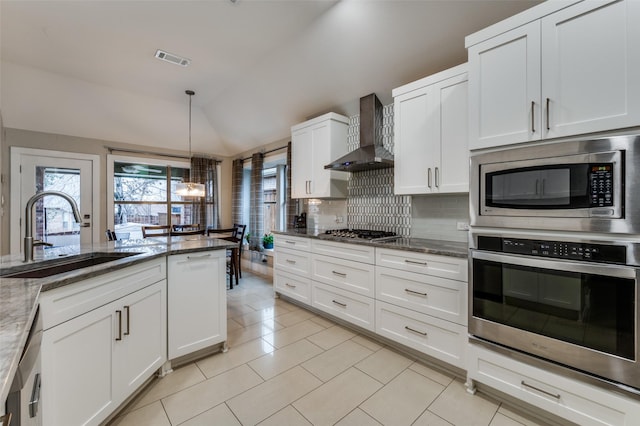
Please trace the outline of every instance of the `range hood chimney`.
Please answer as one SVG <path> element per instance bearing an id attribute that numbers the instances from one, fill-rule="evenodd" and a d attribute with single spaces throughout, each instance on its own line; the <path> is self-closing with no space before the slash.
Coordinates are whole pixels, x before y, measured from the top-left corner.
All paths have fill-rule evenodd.
<path id="1" fill-rule="evenodd" d="M 394 167 L 393 154 L 383 147 L 382 137 L 383 107 L 376 95 L 373 93 L 364 97 L 360 98 L 360 147 L 327 165 L 323 168 L 334 170 L 352 172 Z"/>

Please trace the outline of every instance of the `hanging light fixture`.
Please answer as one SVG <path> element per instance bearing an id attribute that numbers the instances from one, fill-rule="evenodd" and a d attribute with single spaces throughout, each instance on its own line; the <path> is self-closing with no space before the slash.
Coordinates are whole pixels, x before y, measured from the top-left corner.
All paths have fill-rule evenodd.
<path id="1" fill-rule="evenodd" d="M 200 183 L 188 182 L 184 182 L 176 184 L 176 194 L 185 197 L 205 197 L 205 185 Z M 186 90 L 185 92 L 189 97 L 189 161 L 191 161 L 191 132 L 192 100 L 192 96 L 196 93 L 191 90 Z"/>

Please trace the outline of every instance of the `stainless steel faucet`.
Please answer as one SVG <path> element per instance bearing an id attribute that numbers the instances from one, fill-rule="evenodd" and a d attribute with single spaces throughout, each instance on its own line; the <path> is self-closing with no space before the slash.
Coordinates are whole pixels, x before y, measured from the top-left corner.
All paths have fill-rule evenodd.
<path id="1" fill-rule="evenodd" d="M 33 247 L 39 245 L 50 245 L 50 244 L 40 240 L 33 240 L 33 207 L 36 201 L 45 196 L 58 196 L 68 201 L 72 208 L 73 214 L 76 222 L 80 223 L 82 220 L 78 207 L 74 199 L 69 195 L 65 193 L 57 191 L 42 191 L 34 195 L 27 201 L 25 211 L 25 223 L 24 252 L 24 261 L 27 262 L 33 261 Z"/>

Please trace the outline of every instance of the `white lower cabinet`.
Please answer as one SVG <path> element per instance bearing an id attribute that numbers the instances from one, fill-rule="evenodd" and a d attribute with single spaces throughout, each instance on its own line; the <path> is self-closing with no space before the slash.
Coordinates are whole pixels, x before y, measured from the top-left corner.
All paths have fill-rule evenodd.
<path id="1" fill-rule="evenodd" d="M 215 251 L 201 252 L 168 256 L 167 261 L 168 313 L 168 358 L 173 359 L 216 344 L 222 343 L 227 340 L 226 307 L 226 254 L 224 249 Z"/>
<path id="2" fill-rule="evenodd" d="M 302 277 L 275 269 L 274 271 L 273 282 L 274 291 L 292 298 L 308 305 L 311 305 L 311 280 L 307 278 Z"/>
<path id="3" fill-rule="evenodd" d="M 640 418 L 640 405 L 637 401 L 612 392 L 608 392 L 600 388 L 523 363 L 475 344 L 468 344 L 468 381 L 476 381 L 487 385 L 544 410 L 581 425 L 595 425 L 628 426 L 637 425 Z"/>
<path id="4" fill-rule="evenodd" d="M 375 331 L 375 310 L 374 299 L 358 294 L 314 281 L 312 283 L 312 306 L 339 318 L 371 331 Z"/>
<path id="5" fill-rule="evenodd" d="M 374 267 L 369 264 L 347 260 L 335 257 L 321 255 L 313 253 L 312 266 L 311 271 L 313 280 L 332 285 L 339 288 L 347 290 L 373 298 L 375 294 L 374 277 Z"/>
<path id="6" fill-rule="evenodd" d="M 45 330 L 42 343 L 42 396 L 44 417 L 43 422 L 45 426 L 98 425 L 166 361 L 166 280 L 160 281 Z M 109 275 L 116 275 L 126 281 L 126 274 L 118 272 Z M 56 298 L 51 290 L 47 296 Z M 43 309 L 43 319 L 48 314 Z M 89 298 L 92 294 L 84 294 Z"/>
<path id="7" fill-rule="evenodd" d="M 460 368 L 466 368 L 465 356 L 467 341 L 467 327 L 457 324 L 377 300 L 376 305 L 376 333 Z"/>

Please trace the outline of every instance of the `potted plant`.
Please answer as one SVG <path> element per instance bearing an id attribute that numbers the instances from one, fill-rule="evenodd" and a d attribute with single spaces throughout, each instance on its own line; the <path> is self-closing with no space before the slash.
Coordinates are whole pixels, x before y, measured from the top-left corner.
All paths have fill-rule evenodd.
<path id="1" fill-rule="evenodd" d="M 266 249 L 273 249 L 274 240 L 273 239 L 273 235 L 271 234 L 265 234 L 262 238 L 263 247 Z"/>

